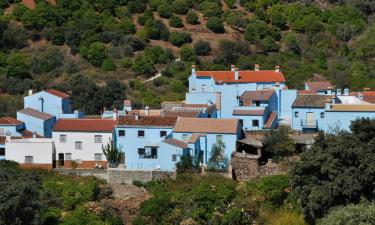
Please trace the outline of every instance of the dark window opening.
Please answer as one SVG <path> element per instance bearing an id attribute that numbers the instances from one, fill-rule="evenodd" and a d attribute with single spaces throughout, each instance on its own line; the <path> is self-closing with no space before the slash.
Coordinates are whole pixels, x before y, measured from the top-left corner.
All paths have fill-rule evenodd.
<path id="1" fill-rule="evenodd" d="M 139 130 L 138 133 L 138 137 L 144 137 L 145 135 L 145 131 L 143 130 Z"/>
<path id="2" fill-rule="evenodd" d="M 252 126 L 255 127 L 259 127 L 259 120 L 252 120 Z"/>
<path id="3" fill-rule="evenodd" d="M 120 137 L 124 137 L 125 135 L 125 130 L 119 130 L 118 133 L 119 138 Z"/>
<path id="4" fill-rule="evenodd" d="M 167 131 L 160 131 L 160 137 L 166 137 L 167 135 Z"/>
<path id="5" fill-rule="evenodd" d="M 0 156 L 5 156 L 5 148 L 0 148 Z"/>

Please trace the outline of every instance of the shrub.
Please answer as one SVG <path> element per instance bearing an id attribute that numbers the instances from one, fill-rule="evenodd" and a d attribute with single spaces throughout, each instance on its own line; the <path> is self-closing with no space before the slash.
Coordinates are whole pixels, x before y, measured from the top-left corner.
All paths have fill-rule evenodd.
<path id="1" fill-rule="evenodd" d="M 183 32 L 179 32 L 175 31 L 170 34 L 169 41 L 171 43 L 174 45 L 179 47 L 183 45 L 183 44 L 190 43 L 192 40 L 190 33 Z"/>
<path id="2" fill-rule="evenodd" d="M 180 28 L 184 26 L 184 25 L 180 17 L 174 15 L 170 18 L 169 23 L 169 24 L 171 27 Z"/>
<path id="3" fill-rule="evenodd" d="M 189 4 L 187 0 L 176 0 L 174 1 L 173 1 L 171 5 L 173 12 L 181 15 L 186 15 L 187 11 L 188 13 L 189 8 Z"/>
<path id="4" fill-rule="evenodd" d="M 289 132 L 288 128 L 284 127 L 279 127 L 278 129 L 272 130 L 266 133 L 264 140 L 263 140 L 265 148 L 265 152 L 267 156 L 272 158 L 276 160 L 280 160 L 284 157 L 288 156 L 294 153 L 295 152 L 295 148 L 293 140 L 289 137 L 288 132 Z"/>
<path id="5" fill-rule="evenodd" d="M 116 70 L 116 66 L 111 59 L 105 59 L 102 64 L 101 67 L 102 70 L 108 72 L 108 71 L 112 71 Z"/>
<path id="6" fill-rule="evenodd" d="M 164 40 L 168 40 L 169 34 L 169 32 L 167 28 L 162 21 L 156 20 L 157 21 L 152 20 L 148 20 L 146 23 L 144 28 L 146 32 L 148 38 L 157 40 L 161 39 Z"/>
<path id="7" fill-rule="evenodd" d="M 195 54 L 201 56 L 208 55 L 211 50 L 210 43 L 205 41 L 200 40 L 194 44 L 194 50 Z"/>
<path id="8" fill-rule="evenodd" d="M 201 11 L 203 13 L 204 17 L 210 18 L 211 17 L 217 17 L 221 16 L 222 10 L 221 4 L 218 2 L 205 0 L 199 4 L 199 11 Z"/>
<path id="9" fill-rule="evenodd" d="M 228 166 L 228 159 L 225 155 L 225 144 L 221 141 L 220 141 L 216 143 L 212 145 L 212 146 L 209 159 L 208 164 L 207 166 L 208 170 L 217 171 L 226 171 Z"/>
<path id="10" fill-rule="evenodd" d="M 275 41 L 271 38 L 273 37 L 268 36 L 264 38 L 262 42 L 262 45 L 265 52 L 275 52 L 279 50 L 279 48 Z"/>
<path id="11" fill-rule="evenodd" d="M 181 47 L 180 56 L 181 54 L 181 60 L 189 62 L 192 62 L 196 60 L 196 56 L 193 50 L 190 46 L 185 45 Z"/>
<path id="12" fill-rule="evenodd" d="M 193 25 L 198 24 L 199 24 L 199 18 L 197 14 L 194 12 L 196 11 L 190 10 L 189 11 L 187 14 L 186 18 L 186 22 Z"/>
<path id="13" fill-rule="evenodd" d="M 210 18 L 209 18 L 207 23 L 206 25 L 208 29 L 216 33 L 224 33 L 225 31 L 223 24 L 221 20 L 222 19 L 220 19 L 216 17 L 212 17 Z"/>
<path id="14" fill-rule="evenodd" d="M 96 43 L 92 43 L 87 51 L 87 58 L 93 66 L 99 67 L 107 57 L 107 49 L 105 45 L 99 42 L 94 42 Z"/>
<path id="15" fill-rule="evenodd" d="M 157 10 L 158 12 L 160 17 L 165 18 L 170 18 L 172 14 L 172 8 L 170 4 L 164 3 L 166 4 L 162 4 L 158 6 Z"/>
<path id="16" fill-rule="evenodd" d="M 124 68 L 131 68 L 132 64 L 133 64 L 131 59 L 129 58 L 123 58 L 121 61 L 121 66 Z"/>

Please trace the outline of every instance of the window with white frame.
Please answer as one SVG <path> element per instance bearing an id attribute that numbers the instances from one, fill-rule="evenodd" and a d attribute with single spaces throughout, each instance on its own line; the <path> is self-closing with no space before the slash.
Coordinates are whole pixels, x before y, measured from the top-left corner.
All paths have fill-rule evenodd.
<path id="1" fill-rule="evenodd" d="M 80 164 L 82 163 L 82 159 L 76 159 L 75 161 Z"/>
<path id="2" fill-rule="evenodd" d="M 78 150 L 82 150 L 82 142 L 80 141 L 76 141 L 75 144 L 75 149 Z"/>
<path id="3" fill-rule="evenodd" d="M 72 160 L 72 154 L 70 153 L 65 153 L 65 160 Z"/>
<path id="4" fill-rule="evenodd" d="M 103 154 L 99 153 L 95 153 L 94 157 L 95 161 L 102 161 L 103 159 Z"/>
<path id="5" fill-rule="evenodd" d="M 67 135 L 63 134 L 61 134 L 60 137 L 60 143 L 66 143 L 67 139 Z"/>
<path id="6" fill-rule="evenodd" d="M 34 163 L 33 156 L 25 156 L 25 162 L 26 164 L 30 164 Z"/>
<path id="7" fill-rule="evenodd" d="M 157 147 L 147 147 L 145 148 L 139 148 L 138 150 L 139 158 L 152 159 L 157 159 Z"/>
<path id="8" fill-rule="evenodd" d="M 189 134 L 182 134 L 182 141 L 188 141 L 189 137 Z"/>
<path id="9" fill-rule="evenodd" d="M 223 142 L 223 136 L 221 135 L 216 135 L 216 143 Z"/>
<path id="10" fill-rule="evenodd" d="M 1 128 L 0 129 L 0 136 L 4 136 L 5 134 L 5 129 Z"/>
<path id="11" fill-rule="evenodd" d="M 94 138 L 94 142 L 97 143 L 102 143 L 102 135 L 95 135 Z"/>
<path id="12" fill-rule="evenodd" d="M 167 131 L 160 131 L 160 137 L 166 137 L 167 135 Z"/>

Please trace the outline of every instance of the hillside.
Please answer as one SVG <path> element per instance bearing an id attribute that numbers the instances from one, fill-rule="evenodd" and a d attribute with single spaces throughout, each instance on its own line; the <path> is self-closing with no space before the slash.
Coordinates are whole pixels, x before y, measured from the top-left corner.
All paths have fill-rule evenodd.
<path id="1" fill-rule="evenodd" d="M 375 43 L 372 37 L 374 32 L 373 16 L 375 4 L 365 0 L 321 1 L 245 0 L 120 0 L 46 0 L 28 1 L 4 0 L 0 3 L 1 10 L 0 29 L 0 113 L 4 115 L 14 114 L 17 107 L 22 103 L 21 98 L 29 89 L 41 89 L 52 87 L 70 93 L 75 108 L 83 109 L 87 114 L 97 114 L 105 107 L 120 107 L 124 98 L 132 99 L 136 106 L 141 107 L 146 105 L 157 107 L 162 101 L 183 100 L 191 65 L 196 64 L 199 69 L 229 69 L 232 63 L 242 69 L 252 69 L 255 63 L 261 64 L 261 69 L 273 69 L 275 65 L 280 65 L 290 88 L 300 88 L 306 80 L 327 79 L 339 87 L 349 86 L 353 90 L 360 90 L 365 87 L 375 88 L 374 69 Z M 163 76 L 148 82 L 143 82 L 159 73 Z"/>

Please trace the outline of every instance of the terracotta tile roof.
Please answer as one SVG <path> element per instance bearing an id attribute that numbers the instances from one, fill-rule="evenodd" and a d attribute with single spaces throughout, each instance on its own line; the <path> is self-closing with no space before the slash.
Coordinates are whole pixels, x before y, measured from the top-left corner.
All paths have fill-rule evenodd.
<path id="1" fill-rule="evenodd" d="M 195 118 L 199 117 L 200 113 L 199 111 L 193 112 L 176 111 L 171 111 L 167 112 L 169 111 L 165 112 L 164 111 L 163 115 L 169 117 L 188 117 Z"/>
<path id="2" fill-rule="evenodd" d="M 375 91 L 366 91 L 362 92 L 351 92 L 350 95 L 353 96 L 358 96 L 360 94 L 364 95 L 363 96 L 363 100 L 369 103 L 375 104 Z"/>
<path id="3" fill-rule="evenodd" d="M 251 100 L 268 101 L 272 95 L 275 91 L 273 90 L 258 90 L 256 91 L 245 91 L 240 97 L 241 100 Z"/>
<path id="4" fill-rule="evenodd" d="M 123 104 L 124 102 L 124 107 L 131 107 L 132 105 L 131 100 L 124 100 Z"/>
<path id="5" fill-rule="evenodd" d="M 264 113 L 264 109 L 262 110 L 235 110 L 233 111 L 233 115 L 238 115 L 253 116 L 262 116 Z"/>
<path id="6" fill-rule="evenodd" d="M 328 95 L 298 95 L 292 105 L 292 108 L 324 108 L 327 100 L 332 98 L 332 96 Z"/>
<path id="7" fill-rule="evenodd" d="M 299 95 L 302 94 L 317 94 L 317 91 L 315 90 L 297 90 L 297 92 Z"/>
<path id="8" fill-rule="evenodd" d="M 17 139 L 21 139 L 32 138 L 33 136 L 33 132 L 32 132 L 28 130 L 21 130 L 23 131 L 18 131 L 20 132 L 22 136 L 11 136 L 11 138 L 12 140 Z M 6 138 L 6 136 L 0 136 L 0 144 L 5 144 Z M 44 137 L 38 134 L 36 134 L 36 138 L 44 138 Z"/>
<path id="9" fill-rule="evenodd" d="M 18 125 L 23 124 L 23 122 L 11 117 L 3 117 L 1 118 L 0 119 L 0 125 Z"/>
<path id="10" fill-rule="evenodd" d="M 195 133 L 193 133 L 190 137 L 188 141 L 188 143 L 195 143 L 198 139 L 200 137 L 205 136 L 205 134 Z"/>
<path id="11" fill-rule="evenodd" d="M 213 78 L 216 82 L 231 83 L 246 83 L 269 82 L 285 82 L 285 79 L 282 72 L 277 72 L 273 70 L 263 70 L 257 71 L 253 70 L 250 70 L 246 71 L 238 71 L 239 75 L 239 76 L 238 80 L 235 80 L 234 76 L 235 72 L 233 71 L 197 71 L 195 72 L 197 77 L 213 77 Z"/>
<path id="12" fill-rule="evenodd" d="M 174 132 L 193 133 L 228 133 L 233 134 L 237 133 L 238 128 L 239 124 L 237 119 L 224 119 L 202 118 L 186 118 L 180 117 L 177 121 L 176 125 L 173 130 Z"/>
<path id="13" fill-rule="evenodd" d="M 327 90 L 329 87 L 334 88 L 330 82 L 326 81 L 324 82 L 306 82 L 305 84 L 308 86 L 310 90 Z"/>
<path id="14" fill-rule="evenodd" d="M 266 122 L 263 127 L 263 128 L 268 129 L 270 129 L 273 123 L 276 118 L 277 112 L 271 112 Z"/>
<path id="15" fill-rule="evenodd" d="M 146 113 L 147 112 L 143 109 L 134 109 L 127 113 L 130 115 L 140 115 L 147 116 Z M 160 116 L 161 114 L 161 110 L 159 109 L 149 109 L 148 112 L 149 116 Z"/>
<path id="16" fill-rule="evenodd" d="M 177 118 L 178 117 L 171 117 L 151 116 L 139 116 L 136 120 L 136 116 L 120 116 L 119 121 L 118 119 L 117 125 L 121 126 L 142 127 L 172 127 L 176 124 Z"/>
<path id="17" fill-rule="evenodd" d="M 47 90 L 46 91 L 46 92 L 55 96 L 59 97 L 63 99 L 71 97 L 69 95 L 62 92 L 58 91 L 54 89 L 49 89 Z"/>
<path id="18" fill-rule="evenodd" d="M 163 142 L 169 144 L 173 146 L 178 147 L 184 149 L 182 148 L 187 148 L 188 146 L 186 142 L 182 141 L 172 138 L 168 138 L 164 140 L 163 141 Z"/>
<path id="19" fill-rule="evenodd" d="M 374 112 L 375 114 L 375 104 L 333 104 L 330 110 L 331 111 L 339 111 L 356 112 Z"/>
<path id="20" fill-rule="evenodd" d="M 34 117 L 44 120 L 48 120 L 54 117 L 53 115 L 43 112 L 40 112 L 32 108 L 24 108 L 24 109 L 17 111 L 20 113 Z"/>
<path id="21" fill-rule="evenodd" d="M 110 119 L 59 119 L 56 123 L 53 130 L 56 132 L 108 132 L 112 132 L 112 131 L 116 124 L 116 120 Z"/>

